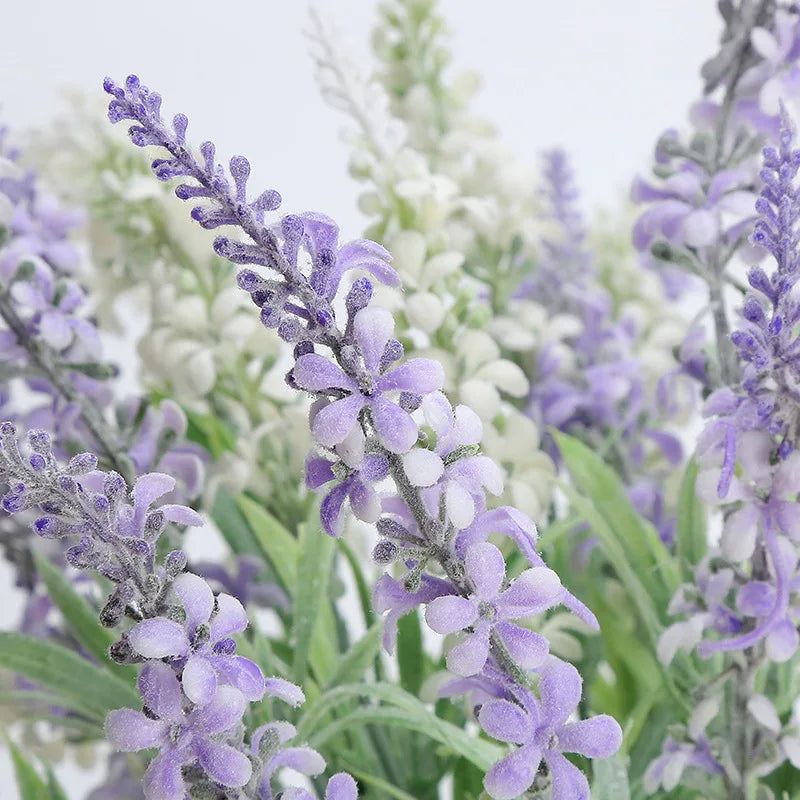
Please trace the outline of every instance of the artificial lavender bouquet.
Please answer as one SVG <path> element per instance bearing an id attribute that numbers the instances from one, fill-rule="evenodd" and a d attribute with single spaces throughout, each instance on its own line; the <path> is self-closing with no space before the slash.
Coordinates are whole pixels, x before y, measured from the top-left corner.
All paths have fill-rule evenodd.
<path id="1" fill-rule="evenodd" d="M 594 228 L 586 220 L 567 153 L 556 147 L 528 166 L 471 107 L 475 76 L 451 74 L 445 24 L 432 0 L 391 0 L 381 10 L 372 72 L 361 73 L 326 20 L 312 14 L 309 36 L 323 96 L 347 118 L 352 176 L 365 186 L 358 203 L 369 222 L 363 238 L 342 242 L 335 218 L 319 211 L 287 212 L 276 189 L 253 188 L 245 156 L 222 159 L 137 76 L 104 79 L 108 122 L 76 106 L 72 134 L 0 131 L 0 543 L 22 604 L 17 630 L 0 632 L 0 706 L 20 800 L 62 800 L 78 796 L 59 775 L 73 761 L 95 773 L 88 800 L 378 800 L 629 800 L 635 798 L 794 800 L 800 796 L 799 558 L 800 526 L 800 234 L 800 147 L 795 132 L 800 91 L 800 8 L 774 0 L 721 0 L 723 40 L 701 69 L 705 87 L 683 130 L 669 129 L 656 143 L 651 177 L 632 180 L 632 208 Z M 107 349 L 119 334 L 136 344 L 134 394 Z M 129 143 L 109 123 L 127 126 Z"/>

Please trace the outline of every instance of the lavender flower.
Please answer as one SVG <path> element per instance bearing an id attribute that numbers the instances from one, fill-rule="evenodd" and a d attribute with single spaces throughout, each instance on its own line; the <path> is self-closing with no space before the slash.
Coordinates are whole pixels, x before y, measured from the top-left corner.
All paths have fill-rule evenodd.
<path id="1" fill-rule="evenodd" d="M 333 474 L 349 486 L 338 493 L 323 524 L 334 533 L 344 492 L 349 495 L 367 453 L 383 455 L 398 495 L 383 500 L 391 515 L 377 521 L 383 533 L 390 530 L 408 546 L 408 569 L 399 591 L 388 576 L 383 579 L 385 606 L 398 615 L 440 594 L 455 595 L 468 604 L 482 600 L 512 619 L 566 598 L 549 570 L 533 569 L 501 594 L 504 570 L 494 557 L 490 570 L 465 557 L 464 545 L 457 545 L 457 529 L 446 515 L 431 512 L 403 466 L 421 436 L 413 414 L 422 397 L 442 387 L 443 371 L 436 362 L 416 358 L 390 369 L 403 353 L 393 336 L 394 322 L 389 312 L 369 306 L 372 292 L 368 279 L 357 279 L 345 298 L 346 325 L 339 326 L 334 301 L 344 269 L 362 268 L 384 282 L 396 282 L 396 274 L 387 266 L 388 256 L 378 245 L 360 242 L 335 249 L 336 227 L 326 216 L 310 215 L 284 217 L 279 226 L 267 226 L 263 213 L 277 208 L 278 196 L 271 191 L 248 203 L 246 192 L 249 163 L 237 155 L 230 163 L 233 187 L 214 158 L 213 144 L 202 145 L 203 164 L 199 164 L 185 144 L 186 118 L 178 114 L 170 131 L 159 118 L 161 99 L 130 75 L 123 88 L 106 79 L 105 90 L 114 97 L 108 109 L 112 122 L 132 119 L 131 136 L 137 146 L 158 145 L 168 150 L 169 158 L 155 160 L 152 167 L 160 179 L 187 175 L 194 183 L 180 185 L 175 192 L 182 198 L 206 198 L 210 205 L 196 207 L 191 215 L 206 228 L 238 224 L 252 241 L 244 244 L 221 236 L 215 242 L 215 252 L 236 263 L 256 264 L 270 271 L 266 278 L 247 268 L 239 274 L 238 283 L 261 308 L 262 322 L 295 345 L 295 364 L 287 379 L 291 385 L 319 396 L 311 415 L 312 433 L 325 459 L 343 460 L 347 468 Z M 495 680 L 527 692 L 527 665 L 541 662 L 542 637 L 512 634 L 503 621 L 498 627 L 518 647 L 521 666 L 507 650 L 498 631 L 491 631 L 485 667 Z M 615 721 L 604 716 L 595 724 L 603 740 L 591 752 L 608 755 L 620 745 L 621 731 Z M 485 516 L 481 525 L 474 521 L 471 535 L 481 542 L 489 536 L 492 516 Z M 534 569 L 544 566 L 532 544 L 522 550 Z M 307 252 L 312 265 L 307 275 L 298 257 L 301 246 Z M 438 564 L 445 577 L 426 574 L 427 564 Z M 329 347 L 336 362 L 316 351 L 317 346 Z M 184 632 L 175 630 L 175 641 L 184 647 Z M 336 449 L 352 436 L 341 457 Z M 571 702 L 573 685 L 562 684 Z M 408 527 L 391 518 L 393 514 L 409 522 Z M 515 597 L 520 600 L 519 614 L 512 608 Z M 399 391 L 398 400 L 386 396 Z M 323 464 L 319 474 L 328 477 Z"/>

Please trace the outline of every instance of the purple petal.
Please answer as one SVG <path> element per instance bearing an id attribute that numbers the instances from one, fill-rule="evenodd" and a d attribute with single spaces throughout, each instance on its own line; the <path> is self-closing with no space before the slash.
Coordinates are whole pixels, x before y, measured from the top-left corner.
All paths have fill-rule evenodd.
<path id="1" fill-rule="evenodd" d="M 39 322 L 39 332 L 43 340 L 53 349 L 59 351 L 67 347 L 71 342 L 73 338 L 73 334 L 66 318 L 60 311 L 56 310 L 44 312 Z"/>
<path id="2" fill-rule="evenodd" d="M 172 747 L 159 754 L 150 764 L 142 779 L 142 786 L 146 800 L 186 800 L 186 788 L 182 777 L 181 768 L 184 762 L 180 752 Z"/>
<path id="3" fill-rule="evenodd" d="M 175 504 L 168 504 L 160 507 L 159 509 L 168 521 L 181 525 L 189 526 L 202 527 L 205 523 L 203 517 L 197 512 L 187 506 Z"/>
<path id="4" fill-rule="evenodd" d="M 357 383 L 343 371 L 339 366 L 320 354 L 311 353 L 302 356 L 298 359 L 293 369 L 294 378 L 298 386 L 304 389 L 312 391 L 322 391 L 333 388 L 355 390 Z"/>
<path id="5" fill-rule="evenodd" d="M 202 578 L 192 573 L 183 573 L 174 580 L 173 589 L 175 595 L 181 603 L 186 613 L 186 628 L 192 635 L 198 625 L 208 623 L 214 607 L 214 595 L 208 583 Z"/>
<path id="6" fill-rule="evenodd" d="M 336 486 L 326 495 L 321 504 L 320 509 L 320 518 L 324 531 L 329 535 L 335 537 L 341 536 L 344 525 L 342 514 L 343 505 L 348 496 L 351 484 L 350 479 Z"/>
<path id="7" fill-rule="evenodd" d="M 314 417 L 312 425 L 312 432 L 316 441 L 327 447 L 332 447 L 345 439 L 355 423 L 359 413 L 364 406 L 365 398 L 359 393 L 355 393 L 321 408 Z"/>
<path id="8" fill-rule="evenodd" d="M 545 751 L 545 758 L 551 773 L 553 785 L 552 800 L 587 800 L 589 796 L 589 786 L 586 778 L 580 770 L 559 753 L 552 751 Z"/>
<path id="9" fill-rule="evenodd" d="M 171 656 L 175 657 L 185 655 L 189 649 L 189 642 L 183 627 L 174 621 L 159 617 L 142 621 L 136 624 L 129 632 L 128 636 L 129 642 L 135 651 L 146 658 L 152 658 L 157 659 Z"/>
<path id="10" fill-rule="evenodd" d="M 357 800 L 358 796 L 358 789 L 355 781 L 348 773 L 338 773 L 330 778 L 326 789 L 325 800 Z"/>
<path id="11" fill-rule="evenodd" d="M 211 641 L 216 642 L 231 635 L 246 630 L 248 623 L 247 615 L 244 608 L 239 600 L 228 594 L 219 594 L 216 599 L 217 609 L 211 621 L 210 631 Z"/>
<path id="12" fill-rule="evenodd" d="M 387 343 L 393 334 L 395 325 L 394 320 L 390 312 L 383 308 L 369 306 L 358 312 L 355 316 L 353 326 L 355 338 L 361 350 L 366 368 L 372 373 L 376 373 Z"/>
<path id="13" fill-rule="evenodd" d="M 528 629 L 505 622 L 500 622 L 495 625 L 495 630 L 501 637 L 513 660 L 521 667 L 525 669 L 535 669 L 543 664 L 549 653 L 549 643 L 545 637 Z"/>
<path id="14" fill-rule="evenodd" d="M 579 703 L 581 696 L 581 678 L 576 668 L 572 665 L 554 658 L 542 671 L 539 684 L 539 691 L 546 720 L 553 727 L 563 724 Z"/>
<path id="15" fill-rule="evenodd" d="M 451 634 L 464 629 L 476 620 L 478 615 L 477 604 L 472 600 L 459 596 L 452 595 L 436 598 L 428 604 L 425 610 L 425 618 L 429 627 L 436 632 L 443 635 Z"/>
<path id="16" fill-rule="evenodd" d="M 491 767 L 484 779 L 484 787 L 493 800 L 515 800 L 531 786 L 538 770 L 541 759 L 541 751 L 531 744 L 518 749 Z"/>
<path id="17" fill-rule="evenodd" d="M 489 625 L 478 625 L 474 633 L 467 635 L 462 642 L 451 649 L 446 658 L 447 667 L 453 673 L 462 677 L 467 677 L 477 674 L 484 666 L 488 657 L 489 649 Z"/>
<path id="18" fill-rule="evenodd" d="M 206 705 L 196 709 L 190 713 L 189 717 L 191 728 L 198 733 L 209 734 L 220 733 L 228 730 L 241 721 L 247 706 L 247 702 L 241 692 L 232 686 L 223 685 L 218 687 L 214 698 Z"/>
<path id="19" fill-rule="evenodd" d="M 150 719 L 141 712 L 128 708 L 111 711 L 107 716 L 104 725 L 106 737 L 115 750 L 129 752 L 160 746 L 166 743 L 169 731 L 169 724 L 163 721 Z"/>
<path id="20" fill-rule="evenodd" d="M 511 619 L 541 613 L 545 610 L 554 606 L 560 602 L 562 594 L 562 587 L 559 577 L 554 571 L 544 567 L 535 567 L 524 571 L 516 578 L 508 589 L 502 593 L 497 602 L 498 610 L 504 618 Z"/>
<path id="21" fill-rule="evenodd" d="M 616 720 L 607 715 L 599 715 L 588 719 L 565 725 L 559 728 L 557 732 L 559 743 L 559 749 L 565 752 L 579 753 L 589 758 L 608 758 L 618 751 L 622 741 L 622 731 Z"/>
<path id="22" fill-rule="evenodd" d="M 147 509 L 159 497 L 173 490 L 175 486 L 175 479 L 172 477 L 163 473 L 154 472 L 143 475 L 137 479 L 133 489 L 133 494 L 134 504 L 137 509 Z"/>
<path id="23" fill-rule="evenodd" d="M 766 638 L 766 648 L 768 657 L 773 661 L 779 663 L 784 663 L 790 659 L 796 652 L 800 643 L 797 630 L 792 622 L 788 619 L 783 619 L 772 628 Z"/>
<path id="24" fill-rule="evenodd" d="M 355 516 L 362 521 L 372 524 L 376 522 L 380 516 L 381 512 L 381 504 L 379 496 L 372 487 L 360 481 L 355 481 L 350 491 L 349 496 L 351 508 Z"/>
<path id="25" fill-rule="evenodd" d="M 142 667 L 140 671 L 137 684 L 145 705 L 163 720 L 173 723 L 179 722 L 183 719 L 181 703 L 181 688 L 177 676 L 170 666 L 162 662 L 150 662 Z"/>
<path id="26" fill-rule="evenodd" d="M 304 693 L 300 687 L 284 679 L 276 677 L 272 677 L 265 680 L 265 688 L 268 695 L 272 697 L 276 697 L 293 706 L 296 707 L 304 703 L 305 699 Z"/>
<path id="27" fill-rule="evenodd" d="M 326 764 L 322 756 L 316 751 L 309 747 L 291 747 L 282 749 L 270 762 L 270 767 L 288 767 L 308 776 L 313 776 L 321 773 L 325 770 Z"/>
<path id="28" fill-rule="evenodd" d="M 485 600 L 492 600 L 497 596 L 505 576 L 505 560 L 499 549 L 494 545 L 488 542 L 481 542 L 470 547 L 465 556 L 465 567 L 467 576 L 474 586 L 477 596 Z"/>
<path id="29" fill-rule="evenodd" d="M 309 454 L 305 463 L 305 476 L 306 486 L 312 489 L 316 489 L 336 478 L 332 469 L 332 461 Z"/>
<path id="30" fill-rule="evenodd" d="M 225 677 L 228 682 L 241 691 L 247 700 L 253 702 L 261 701 L 265 692 L 265 682 L 263 674 L 257 664 L 242 656 L 233 655 L 214 657 L 212 661 L 214 668 Z"/>
<path id="31" fill-rule="evenodd" d="M 378 395 L 372 401 L 371 405 L 373 420 L 378 437 L 381 442 L 390 452 L 402 454 L 408 451 L 416 443 L 418 436 L 417 424 L 408 413 L 382 396 Z"/>
<path id="32" fill-rule="evenodd" d="M 500 698 L 485 704 L 480 708 L 479 719 L 480 725 L 487 734 L 498 741 L 519 744 L 523 744 L 529 741 L 533 735 L 533 728 L 528 714 L 519 705 Z"/>
<path id="33" fill-rule="evenodd" d="M 737 608 L 745 614 L 752 616 L 766 616 L 774 607 L 776 594 L 775 587 L 761 581 L 753 581 L 742 586 L 737 595 Z"/>
<path id="34" fill-rule="evenodd" d="M 213 780 L 226 787 L 238 788 L 244 786 L 249 780 L 252 774 L 252 766 L 250 760 L 241 752 L 229 745 L 215 742 L 209 739 L 199 737 L 195 739 L 194 746 L 201 765 Z"/>
<path id="35" fill-rule="evenodd" d="M 412 358 L 396 368 L 391 370 L 376 381 L 376 390 L 383 392 L 397 390 L 407 391 L 424 395 L 442 388 L 445 377 L 442 365 L 437 361 L 425 358 Z"/>
<path id="36" fill-rule="evenodd" d="M 181 679 L 181 683 L 185 693 L 190 700 L 199 706 L 203 706 L 207 704 L 214 698 L 217 687 L 217 680 L 216 673 L 208 659 L 199 655 L 193 655 L 188 661 L 184 668 Z"/>

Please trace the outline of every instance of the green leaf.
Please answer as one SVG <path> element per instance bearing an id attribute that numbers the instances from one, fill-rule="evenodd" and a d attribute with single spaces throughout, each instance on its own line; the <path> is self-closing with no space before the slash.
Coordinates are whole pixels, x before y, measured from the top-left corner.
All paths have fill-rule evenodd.
<path id="1" fill-rule="evenodd" d="M 77 702 L 86 715 L 98 717 L 102 720 L 108 711 L 125 706 L 139 707 L 141 703 L 138 693 L 131 685 L 73 652 L 56 644 L 13 632 L 0 632 L 0 667 L 8 669 L 19 674 Z"/>
<path id="2" fill-rule="evenodd" d="M 259 547 L 248 523 L 239 507 L 235 498 L 221 486 L 217 491 L 211 513 L 211 517 L 233 552 L 237 554 L 263 555 Z"/>
<path id="3" fill-rule="evenodd" d="M 49 789 L 30 762 L 25 759 L 21 752 L 11 740 L 6 738 L 7 744 L 10 750 L 15 772 L 17 786 L 21 800 L 46 800 L 50 795 Z"/>
<path id="4" fill-rule="evenodd" d="M 58 781 L 52 768 L 49 764 L 45 764 L 48 782 L 48 788 L 50 792 L 50 800 L 68 800 L 67 794 Z"/>
<path id="5" fill-rule="evenodd" d="M 399 727 L 424 734 L 448 748 L 451 752 L 469 760 L 479 768 L 485 770 L 501 757 L 503 749 L 495 744 L 468 734 L 461 728 L 440 718 L 421 701 L 399 687 L 389 683 L 343 685 L 329 690 L 307 706 L 298 724 L 298 740 L 310 739 L 312 746 L 317 746 L 353 726 L 372 723 L 390 727 Z M 325 726 L 321 724 L 327 715 L 342 703 L 348 703 L 354 699 L 381 701 L 381 704 L 361 705 L 354 709 L 350 708 Z"/>
<path id="6" fill-rule="evenodd" d="M 627 766 L 625 757 L 619 754 L 607 759 L 597 759 L 592 761 L 593 773 L 593 780 L 591 790 L 591 797 L 595 800 L 630 800 L 630 790 L 627 771 Z"/>
<path id="7" fill-rule="evenodd" d="M 693 567 L 699 563 L 705 555 L 707 550 L 706 519 L 703 505 L 697 497 L 695 491 L 696 480 L 698 472 L 697 464 L 693 458 L 687 465 L 680 487 L 676 523 L 676 533 L 677 551 L 679 559 L 686 572 L 687 577 L 691 579 Z"/>
<path id="8" fill-rule="evenodd" d="M 297 587 L 297 567 L 299 552 L 299 544 L 289 531 L 260 505 L 246 495 L 238 495 L 236 502 L 243 513 L 262 555 L 274 568 L 289 593 L 294 595 Z"/>
<path id="9" fill-rule="evenodd" d="M 398 634 L 397 655 L 401 686 L 412 695 L 418 696 L 423 682 L 425 659 L 422 644 L 422 631 L 418 612 L 416 609 L 411 613 L 403 615 L 398 621 Z"/>
<path id="10" fill-rule="evenodd" d="M 380 650 L 383 625 L 382 620 L 374 624 L 364 635 L 361 639 L 354 644 L 342 658 L 335 671 L 326 684 L 325 689 L 329 689 L 346 682 L 356 680 L 368 669 L 378 655 Z"/>
<path id="11" fill-rule="evenodd" d="M 618 549 L 624 550 L 627 561 L 639 576 L 644 578 L 656 602 L 656 607 L 664 610 L 680 583 L 680 576 L 677 564 L 651 524 L 640 516 L 629 500 L 622 484 L 616 474 L 599 456 L 578 440 L 556 431 L 551 431 L 579 492 L 589 499 L 613 536 Z M 615 559 L 610 557 L 611 564 L 616 567 Z"/>
<path id="12" fill-rule="evenodd" d="M 40 553 L 34 550 L 34 559 L 38 573 L 45 583 L 50 597 L 62 613 L 70 630 L 78 642 L 105 667 L 115 673 L 132 686 L 136 683 L 137 670 L 133 667 L 117 664 L 108 657 L 108 648 L 117 639 L 112 632 L 101 626 L 97 614 L 83 597 L 76 592 L 72 583 L 52 562 Z"/>
<path id="13" fill-rule="evenodd" d="M 300 685 L 304 684 L 312 638 L 316 624 L 321 622 L 320 615 L 324 600 L 327 604 L 327 593 L 335 542 L 330 536 L 317 536 L 312 547 L 308 542 L 302 551 L 297 569 L 298 573 L 293 611 L 293 628 L 292 632 L 294 649 L 293 670 L 294 681 Z M 328 631 L 323 630 L 320 635 L 334 634 L 334 630 Z M 306 538 L 315 534 L 308 532 Z"/>

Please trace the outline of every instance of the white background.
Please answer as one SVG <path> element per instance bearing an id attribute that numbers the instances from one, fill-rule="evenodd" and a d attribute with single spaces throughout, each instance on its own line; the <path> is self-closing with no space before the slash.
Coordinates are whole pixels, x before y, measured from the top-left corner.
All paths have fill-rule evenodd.
<path id="1" fill-rule="evenodd" d="M 29 0 L 3 4 L 0 56 L 0 120 L 18 129 L 44 124 L 63 108 L 58 91 L 66 85 L 99 95 L 105 74 L 120 80 L 131 71 L 163 96 L 167 113 L 187 112 L 191 140 L 214 139 L 221 155 L 246 154 L 253 165 L 252 187 L 279 188 L 288 210 L 320 210 L 337 217 L 346 235 L 357 235 L 361 219 L 355 209 L 356 187 L 346 174 L 348 149 L 337 139 L 342 120 L 319 99 L 303 30 L 307 25 L 307 4 L 283 1 L 139 0 L 129 3 L 82 0 Z M 542 149 L 559 143 L 571 154 L 584 194 L 586 209 L 617 206 L 635 172 L 645 168 L 657 135 L 669 126 L 684 126 L 688 104 L 700 93 L 699 64 L 715 51 L 720 28 L 713 2 L 695 0 L 441 0 L 441 7 L 451 27 L 455 67 L 478 69 L 484 80 L 476 107 L 502 130 L 506 142 L 531 162 Z M 376 17 L 376 0 L 320 0 L 316 6 L 335 19 L 360 62 L 369 65 L 369 34 Z M 12 627 L 17 610 L 6 569 L 0 566 L 0 627 Z M 71 799 L 83 798 L 89 782 L 70 766 L 59 768 Z M 0 799 L 17 800 L 6 752 L 0 750 Z"/>

